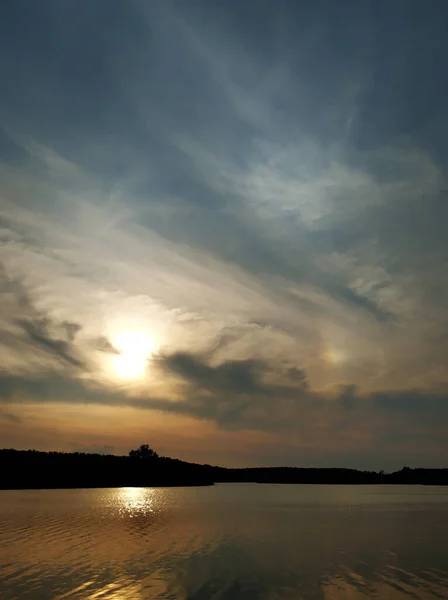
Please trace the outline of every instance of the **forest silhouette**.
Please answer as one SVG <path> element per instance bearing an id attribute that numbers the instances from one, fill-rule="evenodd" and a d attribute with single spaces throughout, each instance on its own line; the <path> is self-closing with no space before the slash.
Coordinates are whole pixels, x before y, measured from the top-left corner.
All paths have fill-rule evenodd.
<path id="1" fill-rule="evenodd" d="M 145 443 L 125 456 L 93 454 L 74 452 L 70 453 L 7 449 L 0 450 L 0 489 L 88 488 L 115 487 L 137 487 L 200 486 L 234 482 L 281 484 L 399 484 L 448 485 L 448 469 L 413 469 L 408 467 L 389 473 L 340 468 L 265 467 L 243 468 L 230 468 L 192 463 L 161 456 Z"/>

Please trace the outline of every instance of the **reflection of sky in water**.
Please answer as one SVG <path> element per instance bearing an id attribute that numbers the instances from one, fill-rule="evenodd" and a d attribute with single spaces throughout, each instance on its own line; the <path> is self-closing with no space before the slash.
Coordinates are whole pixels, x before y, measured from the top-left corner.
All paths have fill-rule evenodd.
<path id="1" fill-rule="evenodd" d="M 152 600 L 157 598 L 187 600 L 293 600 L 362 600 L 375 597 L 391 600 L 430 600 L 445 598 L 448 587 L 448 490 L 441 488 L 396 488 L 361 486 L 292 486 L 223 485 L 212 488 L 155 489 L 141 488 L 0 492 L 0 600 L 70 599 Z"/>

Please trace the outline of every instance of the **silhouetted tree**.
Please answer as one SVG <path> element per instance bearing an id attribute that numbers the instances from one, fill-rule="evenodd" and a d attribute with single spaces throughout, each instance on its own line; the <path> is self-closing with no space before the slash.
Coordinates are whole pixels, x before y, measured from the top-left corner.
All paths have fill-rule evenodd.
<path id="1" fill-rule="evenodd" d="M 148 444 L 142 444 L 138 449 L 134 449 L 129 452 L 129 457 L 134 458 L 142 459 L 155 458 L 160 458 L 157 452 L 151 448 L 150 448 Z"/>

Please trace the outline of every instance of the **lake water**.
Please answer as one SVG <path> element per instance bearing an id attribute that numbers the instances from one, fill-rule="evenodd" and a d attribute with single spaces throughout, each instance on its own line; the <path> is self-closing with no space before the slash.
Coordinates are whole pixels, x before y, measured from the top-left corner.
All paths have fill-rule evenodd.
<path id="1" fill-rule="evenodd" d="M 448 488 L 411 486 L 325 486 L 228 484 L 204 488 L 151 489 L 137 488 L 78 490 L 0 491 L 0 596 L 1 600 L 88 599 L 140 600 L 147 599 L 216 600 L 221 599 L 354 600 L 372 598 L 391 600 L 448 598 Z"/>

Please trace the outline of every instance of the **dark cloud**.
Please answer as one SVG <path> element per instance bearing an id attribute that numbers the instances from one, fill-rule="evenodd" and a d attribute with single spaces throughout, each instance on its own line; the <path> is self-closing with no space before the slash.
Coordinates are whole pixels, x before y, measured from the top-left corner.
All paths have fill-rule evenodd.
<path id="1" fill-rule="evenodd" d="M 103 336 L 101 336 L 92 341 L 92 346 L 97 350 L 101 352 L 113 354 L 119 354 L 119 352 L 107 338 Z"/>
<path id="2" fill-rule="evenodd" d="M 29 401 L 42 402 L 83 403 L 114 404 L 118 403 L 122 396 L 119 392 L 108 394 L 106 388 L 92 386 L 88 387 L 84 381 L 50 372 L 44 372 L 40 374 L 22 375 L 3 374 L 0 378 L 0 396 L 5 401 Z"/>
<path id="3" fill-rule="evenodd" d="M 399 390 L 401 391 L 376 393 L 372 395 L 372 399 L 375 405 L 391 413 L 395 413 L 406 419 L 411 419 L 414 423 L 434 427 L 434 433 L 436 433 L 437 426 L 448 417 L 448 393 L 444 391 L 427 392 L 419 390 Z"/>
<path id="4" fill-rule="evenodd" d="M 20 279 L 8 276 L 4 267 L 0 265 L 0 281 L 2 285 L 2 293 L 11 295 L 19 310 L 21 317 L 14 320 L 15 325 L 25 334 L 28 350 L 32 352 L 43 351 L 50 356 L 57 359 L 67 366 L 82 369 L 89 369 L 86 361 L 81 358 L 79 350 L 76 346 L 76 338 L 82 330 L 82 325 L 76 322 L 64 320 L 60 321 L 38 308 L 26 286 Z M 118 352 L 106 337 L 102 336 L 90 341 L 90 346 L 104 353 L 118 354 Z M 0 331 L 0 342 L 6 345 L 13 346 L 18 344 L 17 334 L 7 331 Z"/>
<path id="5" fill-rule="evenodd" d="M 228 360 L 213 366 L 206 357 L 183 352 L 161 357 L 157 364 L 165 373 L 179 377 L 184 385 L 185 403 L 179 405 L 196 416 L 215 420 L 220 425 L 227 428 L 276 428 L 282 419 L 281 405 L 283 400 L 304 399 L 307 393 L 307 380 L 304 372 L 296 368 L 284 368 L 280 365 L 270 365 L 265 361 L 252 359 L 244 360 Z"/>
<path id="6" fill-rule="evenodd" d="M 75 352 L 72 346 L 73 336 L 69 341 L 61 339 L 55 338 L 49 333 L 49 329 L 50 323 L 48 319 L 41 319 L 34 321 L 19 318 L 16 322 L 23 330 L 31 341 L 39 347 L 55 357 L 72 366 L 81 368 L 85 366 L 84 362 L 75 356 Z M 64 330 L 66 324 L 63 324 Z"/>
<path id="7" fill-rule="evenodd" d="M 25 285 L 20 278 L 9 276 L 4 266 L 0 264 L 0 281 L 3 297 L 9 296 L 12 300 L 12 306 L 18 308 L 19 317 L 13 319 L 14 324 L 20 328 L 29 343 L 30 348 L 38 349 L 56 358 L 69 366 L 80 368 L 85 366 L 83 362 L 77 355 L 73 343 L 77 334 L 82 328 L 80 324 L 66 321 L 59 322 L 52 319 L 37 307 Z M 18 344 L 17 335 L 9 331 L 0 332 L 0 339 L 11 345 Z"/>
<path id="8" fill-rule="evenodd" d="M 32 353 L 43 351 L 50 356 L 61 362 L 67 367 L 71 368 L 89 370 L 89 363 L 80 355 L 80 351 L 76 344 L 78 335 L 83 329 L 82 325 L 73 321 L 59 320 L 48 313 L 39 308 L 24 282 L 20 278 L 9 276 L 4 267 L 0 264 L 0 281 L 3 294 L 9 294 L 13 299 L 13 304 L 19 308 L 20 318 L 15 318 L 14 323 L 25 334 L 25 348 Z M 115 354 L 120 354 L 107 337 L 101 336 L 87 341 L 90 347 L 104 353 Z M 0 342 L 9 347 L 23 347 L 15 332 L 0 330 Z"/>
<path id="9" fill-rule="evenodd" d="M 259 381 L 265 367 L 261 361 L 253 360 L 228 361 L 215 367 L 209 365 L 200 357 L 184 352 L 180 352 L 166 356 L 158 364 L 170 372 L 180 376 L 186 381 L 190 382 L 199 388 L 213 392 L 250 394 L 265 393 L 267 388 Z"/>
<path id="10" fill-rule="evenodd" d="M 65 321 L 61 323 L 61 328 L 65 329 L 67 337 L 69 342 L 73 342 L 78 332 L 82 331 L 82 327 L 80 324 L 71 322 L 69 322 Z"/>

